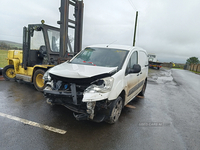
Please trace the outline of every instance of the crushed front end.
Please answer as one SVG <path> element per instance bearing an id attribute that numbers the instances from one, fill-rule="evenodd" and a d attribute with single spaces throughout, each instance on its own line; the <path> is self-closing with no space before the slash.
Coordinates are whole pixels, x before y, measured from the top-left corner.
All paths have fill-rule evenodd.
<path id="1" fill-rule="evenodd" d="M 109 74 L 105 74 L 88 78 L 67 78 L 54 75 L 49 73 L 50 74 L 46 75 L 46 79 L 44 79 L 46 83 L 46 87 L 44 90 L 44 95 L 47 99 L 47 103 L 51 104 L 55 104 L 62 105 L 74 112 L 74 117 L 78 120 L 92 120 L 96 122 L 100 122 L 104 121 L 109 114 L 109 107 L 111 102 L 107 100 L 109 92 L 107 92 L 109 87 L 110 82 L 112 82 L 112 77 L 108 77 L 111 75 Z"/>

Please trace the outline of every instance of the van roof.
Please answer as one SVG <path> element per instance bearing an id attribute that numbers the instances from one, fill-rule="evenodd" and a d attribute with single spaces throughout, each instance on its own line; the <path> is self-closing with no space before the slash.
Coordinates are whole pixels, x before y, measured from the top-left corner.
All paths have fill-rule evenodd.
<path id="1" fill-rule="evenodd" d="M 136 48 L 136 47 L 124 45 L 120 45 L 106 44 L 99 44 L 97 45 L 86 46 L 89 47 L 93 47 L 106 48 L 113 48 L 118 49 L 129 50 L 129 51 L 135 48 Z"/>

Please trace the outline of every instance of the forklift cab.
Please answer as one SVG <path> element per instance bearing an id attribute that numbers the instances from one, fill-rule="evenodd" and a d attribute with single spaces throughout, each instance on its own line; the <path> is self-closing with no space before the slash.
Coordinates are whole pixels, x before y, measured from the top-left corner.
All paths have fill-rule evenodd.
<path id="1" fill-rule="evenodd" d="M 27 26 L 29 27 L 24 27 L 23 36 L 23 63 L 22 63 L 25 69 L 28 67 L 32 67 L 36 65 L 57 65 L 57 61 L 59 56 L 60 49 L 59 51 L 60 37 L 60 29 L 58 28 L 43 24 L 32 24 Z"/>

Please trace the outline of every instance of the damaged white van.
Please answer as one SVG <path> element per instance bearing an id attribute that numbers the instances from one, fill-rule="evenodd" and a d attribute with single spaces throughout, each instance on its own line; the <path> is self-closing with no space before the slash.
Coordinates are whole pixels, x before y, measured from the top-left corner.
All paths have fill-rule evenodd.
<path id="1" fill-rule="evenodd" d="M 100 122 L 105 121 L 112 124 L 117 121 L 121 113 L 123 107 L 135 97 L 138 95 L 144 95 L 147 83 L 148 67 L 148 61 L 147 52 L 141 48 L 118 45 L 106 46 L 108 45 L 95 45 L 87 47 L 68 62 L 63 63 L 52 68 L 47 71 L 44 76 L 44 80 L 47 86 L 44 90 L 44 94 L 47 99 L 47 102 L 51 104 L 58 104 L 66 107 L 74 112 L 74 117 L 78 120 L 92 120 L 96 122 Z"/>

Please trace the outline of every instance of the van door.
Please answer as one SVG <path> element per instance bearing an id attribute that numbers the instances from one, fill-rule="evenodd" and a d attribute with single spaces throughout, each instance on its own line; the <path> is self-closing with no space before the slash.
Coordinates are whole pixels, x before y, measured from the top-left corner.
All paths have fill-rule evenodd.
<path id="1" fill-rule="evenodd" d="M 139 74 L 140 73 L 129 73 L 128 70 L 132 68 L 134 64 L 138 64 L 138 52 L 136 51 L 134 51 L 131 56 L 128 63 L 125 73 L 125 78 L 126 90 L 127 88 L 126 93 L 126 100 L 125 104 L 126 104 L 133 99 L 136 95 L 138 91 Z"/>
<path id="2" fill-rule="evenodd" d="M 145 80 L 148 75 L 148 59 L 147 55 L 145 51 L 140 50 L 139 52 L 138 50 L 139 57 L 138 62 L 141 66 L 141 71 L 139 75 L 139 81 L 138 88 L 141 90 L 143 86 Z"/>

